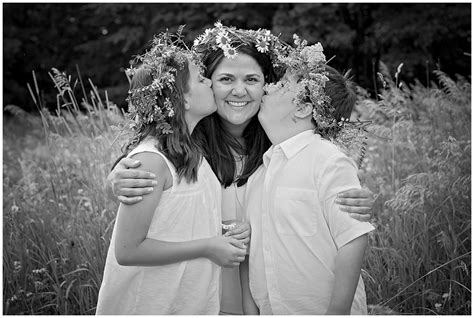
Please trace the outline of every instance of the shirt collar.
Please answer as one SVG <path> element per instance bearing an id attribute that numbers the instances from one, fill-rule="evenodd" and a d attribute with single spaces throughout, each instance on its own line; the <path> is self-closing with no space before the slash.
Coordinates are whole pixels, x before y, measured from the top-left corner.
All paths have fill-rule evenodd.
<path id="1" fill-rule="evenodd" d="M 277 145 L 273 145 L 264 153 L 263 160 L 265 167 L 267 167 L 274 153 L 283 152 L 287 159 L 289 159 L 300 151 L 308 145 L 315 137 L 320 138 L 320 135 L 313 132 L 313 130 L 306 130 L 288 139 Z"/>

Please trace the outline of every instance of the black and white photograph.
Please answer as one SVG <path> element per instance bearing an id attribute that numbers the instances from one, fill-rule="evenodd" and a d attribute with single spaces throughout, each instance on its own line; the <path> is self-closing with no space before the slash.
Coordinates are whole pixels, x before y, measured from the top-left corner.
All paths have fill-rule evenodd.
<path id="1" fill-rule="evenodd" d="M 2 2 L 3 184 L 3 315 L 452 315 L 472 315 L 471 144 L 472 3 L 468 2 L 222 2 Z"/>

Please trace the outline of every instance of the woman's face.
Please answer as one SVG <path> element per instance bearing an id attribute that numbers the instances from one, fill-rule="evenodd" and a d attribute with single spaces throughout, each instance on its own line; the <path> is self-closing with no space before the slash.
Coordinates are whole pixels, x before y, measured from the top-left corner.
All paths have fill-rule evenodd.
<path id="1" fill-rule="evenodd" d="M 225 125 L 236 127 L 239 126 L 245 128 L 253 117 L 258 112 L 263 94 L 264 79 L 264 75 L 261 68 L 255 59 L 246 54 L 240 53 L 232 59 L 227 58 L 223 58 L 211 76 L 212 82 L 212 86 L 217 106 L 217 112 L 222 119 Z"/>
<path id="2" fill-rule="evenodd" d="M 210 79 L 206 78 L 200 74 L 198 67 L 190 61 L 188 61 L 189 73 L 188 88 L 188 92 L 184 93 L 184 97 L 187 102 L 188 108 L 188 114 L 199 120 L 206 116 L 212 114 L 216 110 L 216 106 L 214 98 L 212 88 L 211 90 L 212 83 Z"/>

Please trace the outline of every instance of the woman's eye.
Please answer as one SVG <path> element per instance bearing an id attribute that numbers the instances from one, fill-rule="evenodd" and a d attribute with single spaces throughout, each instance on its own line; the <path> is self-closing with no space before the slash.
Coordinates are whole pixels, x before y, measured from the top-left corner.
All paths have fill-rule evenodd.
<path id="1" fill-rule="evenodd" d="M 259 82 L 261 81 L 257 78 L 249 78 L 248 81 L 250 82 L 257 83 L 255 82 Z"/>
<path id="2" fill-rule="evenodd" d="M 231 80 L 231 78 L 229 77 L 223 77 L 219 79 L 219 81 L 224 82 L 230 82 Z"/>

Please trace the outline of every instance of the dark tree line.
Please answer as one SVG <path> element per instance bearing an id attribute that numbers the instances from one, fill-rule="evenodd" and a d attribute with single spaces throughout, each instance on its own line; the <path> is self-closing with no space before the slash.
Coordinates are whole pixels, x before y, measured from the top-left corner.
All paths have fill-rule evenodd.
<path id="1" fill-rule="evenodd" d="M 219 19 L 225 24 L 243 28 L 268 28 L 289 42 L 293 33 L 299 34 L 311 43 L 319 41 L 323 44 L 327 58 L 334 57 L 330 64 L 343 71 L 351 68 L 357 83 L 373 93 L 378 62 L 383 61 L 394 74 L 399 63 L 404 63 L 401 79 L 409 83 L 417 79 L 426 84 L 427 80 L 435 80 L 430 71 L 440 69 L 452 76 L 458 74 L 470 78 L 471 62 L 471 3 L 448 4 L 438 3 L 322 3 L 295 3 L 144 3 L 140 4 L 122 3 L 4 3 L 3 8 L 3 95 L 4 105 L 15 104 L 27 110 L 35 109 L 25 84 L 32 81 L 31 70 L 35 71 L 46 102 L 55 107 L 55 93 L 47 73 L 53 66 L 75 76 L 77 64 L 85 81 L 89 77 L 100 89 L 107 89 L 110 99 L 123 106 L 128 84 L 124 71 L 133 55 L 143 52 L 154 35 L 167 29 L 174 31 L 182 24 L 186 25 L 184 34 L 190 43 L 199 34 Z"/>

